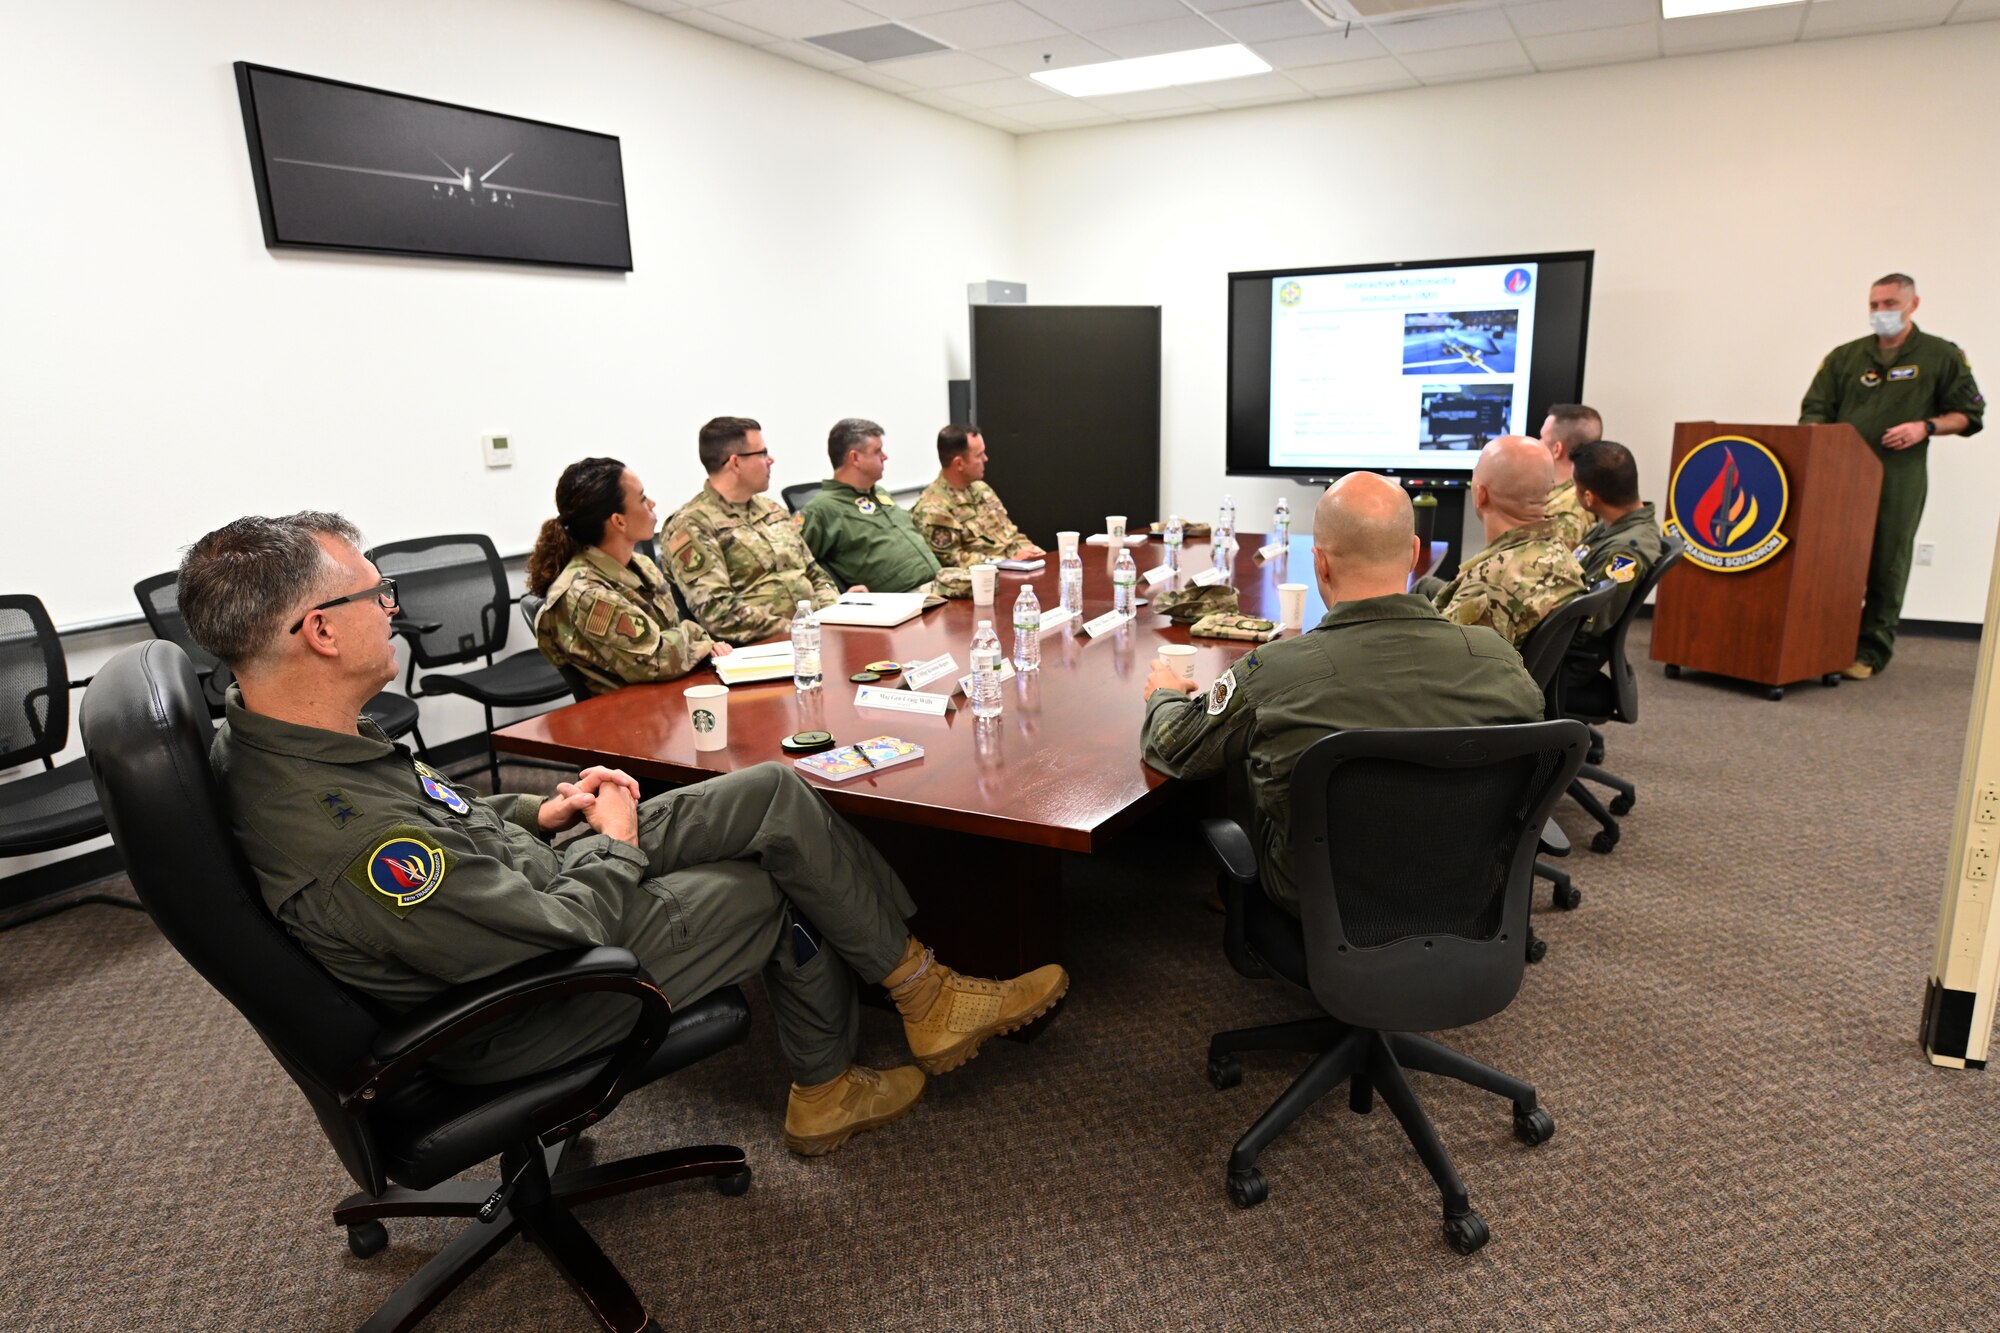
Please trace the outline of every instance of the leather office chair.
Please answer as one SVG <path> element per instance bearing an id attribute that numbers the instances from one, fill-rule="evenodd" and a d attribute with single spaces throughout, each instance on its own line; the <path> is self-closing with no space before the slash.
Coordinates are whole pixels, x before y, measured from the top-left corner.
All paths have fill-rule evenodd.
<path id="1" fill-rule="evenodd" d="M 1616 584 L 1603 580 L 1555 608 L 1531 631 L 1520 647 L 1524 665 L 1545 697 L 1545 717 L 1560 717 L 1552 702 L 1559 685 L 1560 670 L 1565 654 L 1583 624 L 1607 605 L 1615 593 Z M 1581 896 L 1567 873 L 1540 859 L 1534 866 L 1535 876 L 1552 881 L 1552 903 L 1565 911 L 1580 906 Z M 1551 819 L 1542 833 L 1542 853 L 1564 858 L 1571 852 L 1570 840 Z M 1545 943 L 1534 937 L 1531 929 L 1527 960 L 1538 963 L 1545 954 Z"/>
<path id="2" fill-rule="evenodd" d="M 821 480 L 782 487 L 781 495 L 789 511 L 794 514 L 799 513 L 818 493 L 824 484 Z"/>
<path id="3" fill-rule="evenodd" d="M 1603 756 L 1603 737 L 1594 725 L 1609 721 L 1632 723 L 1638 719 L 1637 675 L 1626 654 L 1626 642 L 1631 626 L 1662 577 L 1685 553 L 1685 543 L 1675 535 L 1664 534 L 1662 558 L 1638 584 L 1627 607 L 1607 638 L 1603 657 L 1571 654 L 1572 659 L 1604 664 L 1609 670 L 1608 690 L 1581 692 L 1565 689 L 1558 672 L 1558 695 L 1553 714 L 1591 723 L 1592 745 L 1570 794 L 1601 827 L 1591 842 L 1594 851 L 1609 853 L 1623 834 L 1617 816 L 1629 813 L 1636 800 L 1636 787 L 1599 766 Z M 1585 785 L 1586 780 L 1617 792 L 1607 808 Z"/>
<path id="4" fill-rule="evenodd" d="M 578 1133 L 612 1111 L 629 1091 L 734 1044 L 748 1032 L 749 1014 L 742 993 L 732 986 L 673 1012 L 629 951 L 606 947 L 552 953 L 453 989 L 400 1014 L 334 980 L 273 918 L 234 842 L 206 759 L 212 730 L 194 670 L 179 648 L 157 639 L 123 650 L 98 674 L 82 708 L 82 734 L 104 810 L 135 887 L 170 942 L 245 1017 L 307 1099 L 332 1146 L 360 1190 L 332 1210 L 354 1255 L 371 1257 L 388 1243 L 382 1217 L 434 1216 L 478 1219 L 400 1288 L 363 1328 L 409 1329 L 518 1231 L 530 1236 L 609 1329 L 653 1328 L 636 1294 L 569 1211 L 570 1205 L 690 1176 L 710 1176 L 727 1195 L 747 1190 L 751 1173 L 738 1147 L 706 1146 L 660 1151 L 567 1174 L 557 1170 Z M 635 998 L 642 1011 L 632 1034 L 611 1050 L 542 1074 L 495 1084 L 454 1084 L 429 1072 L 429 1057 L 491 1023 L 530 1006 L 589 991 Z M 456 1176 L 498 1154 L 500 1180 L 467 1183 Z"/>
<path id="5" fill-rule="evenodd" d="M 588 681 L 578 669 L 567 663 L 553 661 L 553 665 L 568 687 L 575 701 L 581 702 L 593 697 Z M 531 636 L 535 634 L 535 623 L 546 602 L 546 598 L 530 593 L 524 593 L 519 600 L 519 610 Z"/>
<path id="6" fill-rule="evenodd" d="M 40 762 L 41 771 L 0 783 L 0 857 L 18 856 L 57 849 L 103 835 L 107 830 L 85 760 L 77 759 L 58 765 L 53 758 L 69 745 L 69 692 L 90 682 L 69 680 L 61 640 L 42 602 L 32 595 L 0 595 L 0 770 Z M 14 917 L 5 928 L 28 924 L 77 906 L 92 904 L 138 909 L 140 904 L 116 895 L 88 893 Z"/>
<path id="7" fill-rule="evenodd" d="M 1227 916 L 1225 951 L 1236 971 L 1248 977 L 1272 975 L 1313 994 L 1325 1016 L 1218 1034 L 1209 1042 L 1208 1077 L 1221 1090 L 1241 1082 L 1240 1051 L 1310 1051 L 1316 1058 L 1235 1145 L 1226 1181 L 1231 1200 L 1244 1209 L 1265 1201 L 1269 1185 L 1255 1162 L 1264 1148 L 1325 1094 L 1349 1081 L 1351 1110 L 1367 1114 L 1379 1089 L 1441 1191 L 1445 1239 L 1462 1255 L 1480 1248 L 1490 1234 L 1403 1073 L 1411 1069 L 1458 1079 L 1512 1100 L 1516 1136 L 1532 1147 L 1548 1140 L 1556 1126 L 1532 1086 L 1416 1033 L 1466 1025 L 1503 1010 L 1521 986 L 1537 832 L 1582 760 L 1588 733 L 1581 723 L 1560 720 L 1500 727 L 1339 732 L 1317 742 L 1302 756 L 1291 782 L 1291 862 L 1302 914 L 1295 920 L 1262 892 L 1253 844 L 1240 823 L 1205 819 L 1201 827 L 1218 862 Z M 1452 837 L 1438 837 L 1435 810 L 1452 811 Z"/>
<path id="8" fill-rule="evenodd" d="M 177 607 L 177 572 L 171 571 L 138 581 L 132 588 L 153 636 L 175 643 L 189 658 L 196 669 L 212 718 L 224 717 L 226 691 L 234 675 L 194 639 Z M 362 714 L 375 722 L 391 740 L 412 734 L 420 753 L 427 749 L 419 730 L 420 710 L 415 701 L 402 694 L 385 691 L 376 694 L 363 707 Z"/>
<path id="9" fill-rule="evenodd" d="M 414 699 L 449 693 L 469 697 L 484 707 L 489 774 L 495 791 L 499 786 L 499 759 L 491 738 L 495 707 L 520 708 L 556 701 L 569 691 L 566 682 L 535 647 L 494 661 L 507 644 L 511 596 L 505 570 L 491 539 L 482 534 L 459 534 L 396 541 L 375 547 L 367 555 L 384 575 L 396 579 L 403 635 L 410 648 L 404 692 Z M 457 674 L 429 674 L 418 680 L 416 670 L 471 662 L 483 657 L 487 665 Z"/>

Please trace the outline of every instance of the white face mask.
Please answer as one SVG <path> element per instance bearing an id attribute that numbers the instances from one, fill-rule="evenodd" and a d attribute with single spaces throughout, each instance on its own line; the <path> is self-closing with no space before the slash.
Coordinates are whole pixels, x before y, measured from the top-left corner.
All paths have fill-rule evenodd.
<path id="1" fill-rule="evenodd" d="M 1904 324 L 1903 317 L 1900 311 L 1892 310 L 1870 311 L 1869 317 L 1871 328 L 1876 335 L 1883 338 L 1894 337 L 1903 330 Z"/>

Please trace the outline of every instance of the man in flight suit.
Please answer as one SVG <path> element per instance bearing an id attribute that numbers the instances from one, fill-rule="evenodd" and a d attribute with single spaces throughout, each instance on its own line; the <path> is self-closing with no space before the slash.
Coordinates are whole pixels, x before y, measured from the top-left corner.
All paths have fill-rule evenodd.
<path id="1" fill-rule="evenodd" d="M 1574 455 L 1576 489 L 1583 506 L 1598 520 L 1574 553 L 1582 567 L 1587 588 L 1607 579 L 1615 586 L 1611 602 L 1579 630 L 1563 663 L 1565 703 L 1579 713 L 1609 716 L 1615 697 L 1611 680 L 1602 672 L 1609 653 L 1609 635 L 1629 606 L 1633 595 L 1664 554 L 1662 539 L 1652 503 L 1640 502 L 1636 462 L 1627 448 L 1611 440 L 1582 445 Z"/>
<path id="2" fill-rule="evenodd" d="M 910 517 L 879 484 L 886 467 L 882 428 L 872 421 L 851 418 L 838 421 L 829 433 L 828 451 L 834 474 L 802 511 L 804 535 L 809 548 L 838 583 L 851 589 L 863 587 L 879 592 L 905 592 L 925 587 L 936 577 L 941 563 Z"/>
<path id="3" fill-rule="evenodd" d="M 359 552 L 359 533 L 337 514 L 305 513 L 278 519 L 244 518 L 202 537 L 183 560 L 177 592 L 192 634 L 237 674 L 211 757 L 239 843 L 275 918 L 338 980 L 400 1009 L 550 950 L 605 944 L 628 947 L 675 1006 L 763 970 L 785 1059 L 793 1072 L 785 1141 L 797 1152 L 815 1156 L 907 1112 L 921 1094 L 925 1076 L 961 1066 L 986 1039 L 1043 1015 L 1067 989 L 1067 974 L 1053 965 L 1006 983 L 962 977 L 934 959 L 903 925 L 914 906 L 892 869 L 790 766 L 763 764 L 640 803 L 634 780 L 616 770 L 590 768 L 552 797 L 478 795 L 417 760 L 359 715 L 359 705 L 397 672 L 390 626 L 395 590 Z M 493 1082 L 559 1066 L 619 1040 L 634 1021 L 630 1000 L 589 995 L 534 1009 L 439 1056 L 440 1072 L 466 1082 Z M 857 974 L 889 988 L 918 1065 L 878 1071 L 853 1063 L 858 1041 Z M 549 840 L 581 823 L 590 831 L 556 847 Z"/>
<path id="4" fill-rule="evenodd" d="M 1257 813 L 1255 833 L 1262 886 L 1272 901 L 1295 915 L 1300 908 L 1290 872 L 1289 785 L 1298 757 L 1331 731 L 1364 728 L 1475 726 L 1539 721 L 1544 700 L 1515 650 L 1490 628 L 1449 623 L 1423 596 L 1405 591 L 1411 572 L 1428 553 L 1415 531 L 1412 507 L 1404 488 L 1373 473 L 1345 475 L 1324 493 L 1313 516 L 1313 568 L 1328 613 L 1314 630 L 1253 648 L 1204 693 L 1157 659 L 1145 684 L 1146 711 L 1140 740 L 1144 762 L 1173 777 L 1201 778 L 1221 772 L 1230 753 L 1244 756 Z"/>
<path id="5" fill-rule="evenodd" d="M 1851 679 L 1868 679 L 1886 667 L 1893 654 L 1896 629 L 1910 572 L 1914 541 L 1927 494 L 1927 443 L 1934 435 L 1974 435 L 1982 429 L 1984 401 L 1963 352 L 1954 343 L 1919 330 L 1910 319 L 1920 303 L 1912 277 L 1893 272 L 1870 286 L 1869 298 L 1870 335 L 1839 346 L 1824 358 L 1801 404 L 1800 424 L 1843 422 L 1853 424 L 1883 464 L 1883 476 L 1856 659 L 1842 674 Z"/>

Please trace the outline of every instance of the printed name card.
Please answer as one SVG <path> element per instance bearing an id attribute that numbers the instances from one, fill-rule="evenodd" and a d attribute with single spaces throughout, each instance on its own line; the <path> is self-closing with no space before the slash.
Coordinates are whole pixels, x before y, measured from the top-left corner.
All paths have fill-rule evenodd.
<path id="1" fill-rule="evenodd" d="M 1003 683 L 1011 678 L 1017 673 L 1011 661 L 1003 658 L 996 673 L 998 680 Z M 957 685 L 957 692 L 966 695 L 969 699 L 973 679 L 971 672 L 959 678 Z"/>
<path id="2" fill-rule="evenodd" d="M 1041 618 L 1040 629 L 1043 635 L 1068 624 L 1074 619 L 1074 614 L 1070 609 L 1059 606 L 1043 613 Z"/>
<path id="3" fill-rule="evenodd" d="M 1195 586 L 1208 586 L 1222 582 L 1229 572 L 1221 568 L 1211 567 L 1191 576 L 1190 583 Z"/>
<path id="4" fill-rule="evenodd" d="M 1287 551 L 1287 543 L 1272 543 L 1261 547 L 1256 552 L 1254 557 L 1260 561 L 1264 561 Z"/>
<path id="5" fill-rule="evenodd" d="M 1131 614 L 1118 612 L 1114 610 L 1084 623 L 1083 632 L 1094 637 L 1099 636 L 1124 624 L 1131 622 L 1134 618 Z"/>
<path id="6" fill-rule="evenodd" d="M 917 693 L 896 689 L 885 689 L 877 686 L 861 685 L 856 692 L 853 706 L 878 708 L 905 713 L 941 716 L 952 710 L 952 703 L 948 696 Z"/>
<path id="7" fill-rule="evenodd" d="M 926 661 L 906 667 L 902 684 L 912 691 L 919 691 L 927 684 L 958 672 L 958 666 L 952 654 L 948 652 Z"/>
<path id="8" fill-rule="evenodd" d="M 1172 576 L 1175 571 L 1172 565 L 1164 563 L 1153 568 L 1143 571 L 1143 578 L 1149 586 L 1160 582 Z"/>

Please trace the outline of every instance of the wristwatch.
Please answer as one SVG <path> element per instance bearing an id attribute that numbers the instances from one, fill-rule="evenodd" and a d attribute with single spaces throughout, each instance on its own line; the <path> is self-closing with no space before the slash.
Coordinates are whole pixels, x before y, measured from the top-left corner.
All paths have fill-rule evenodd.
<path id="1" fill-rule="evenodd" d="M 1928 418 L 1924 420 L 1924 425 L 1926 433 L 1926 439 L 1936 435 L 1937 429 L 1935 421 Z"/>

